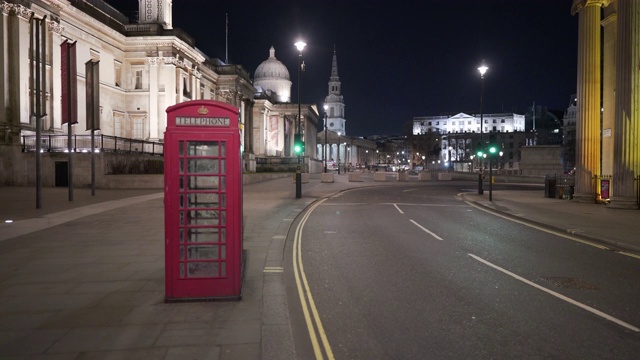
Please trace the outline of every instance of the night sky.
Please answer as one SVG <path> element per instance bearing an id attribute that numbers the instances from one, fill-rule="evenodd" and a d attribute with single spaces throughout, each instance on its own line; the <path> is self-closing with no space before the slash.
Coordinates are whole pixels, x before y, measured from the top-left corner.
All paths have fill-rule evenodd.
<path id="1" fill-rule="evenodd" d="M 292 101 L 297 103 L 297 50 L 293 44 L 300 38 L 308 44 L 303 53 L 306 69 L 302 76 L 301 102 L 317 104 L 320 109 L 327 94 L 334 45 L 337 52 L 338 68 L 345 104 L 347 136 L 404 134 L 403 127 L 415 117 L 480 112 L 481 83 L 478 68 L 484 59 L 489 69 L 485 76 L 484 113 L 512 112 L 523 114 L 534 104 L 546 106 L 551 110 L 565 110 L 576 87 L 578 18 L 570 14 L 572 0 L 458 0 L 384 1 L 255 1 L 173 0 L 173 26 L 185 30 L 196 39 L 196 47 L 210 57 L 225 60 L 225 14 L 229 14 L 228 57 L 230 63 L 242 65 L 253 78 L 257 66 L 269 57 L 269 49 L 273 44 L 278 59 L 289 68 L 292 84 Z M 137 7 L 137 0 L 107 0 L 129 17 Z"/>

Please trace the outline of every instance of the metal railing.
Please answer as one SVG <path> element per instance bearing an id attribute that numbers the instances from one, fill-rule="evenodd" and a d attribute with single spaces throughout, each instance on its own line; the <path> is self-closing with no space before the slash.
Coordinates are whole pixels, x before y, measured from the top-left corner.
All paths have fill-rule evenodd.
<path id="1" fill-rule="evenodd" d="M 94 143 L 95 149 L 104 152 L 134 153 L 156 155 L 163 155 L 164 147 L 164 143 L 146 141 L 137 139 L 132 139 L 106 135 L 95 135 Z M 68 152 L 68 135 L 41 135 L 41 152 Z M 91 135 L 71 135 L 71 147 L 73 152 L 91 152 Z M 36 152 L 36 135 L 26 135 L 22 137 L 22 152 Z"/>

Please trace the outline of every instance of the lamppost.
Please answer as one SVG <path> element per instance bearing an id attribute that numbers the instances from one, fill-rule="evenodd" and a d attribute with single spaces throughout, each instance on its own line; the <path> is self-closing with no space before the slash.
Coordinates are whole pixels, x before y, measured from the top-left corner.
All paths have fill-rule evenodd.
<path id="1" fill-rule="evenodd" d="M 301 103 L 300 92 L 301 74 L 303 67 L 302 56 L 302 52 L 307 43 L 299 40 L 294 44 L 299 51 L 298 66 L 298 109 L 297 128 L 297 132 L 298 138 L 301 138 Z M 304 156 L 304 152 L 303 154 L 298 154 L 298 165 L 296 173 L 296 198 L 301 198 L 301 183 L 302 185 L 301 177 L 301 155 Z"/>
<path id="2" fill-rule="evenodd" d="M 326 104 L 323 106 L 324 110 L 324 132 L 325 134 L 323 150 L 324 166 L 324 173 L 327 173 L 327 153 L 326 149 L 327 145 L 327 132 L 328 132 L 327 128 L 328 114 L 327 115 L 328 105 Z"/>
<path id="3" fill-rule="evenodd" d="M 483 60 L 483 64 L 477 69 L 480 73 L 481 77 L 481 89 L 480 106 L 481 124 L 480 129 L 481 137 L 480 139 L 481 147 L 484 147 L 483 132 L 484 123 L 483 120 L 483 108 L 484 86 L 484 75 L 488 69 Z M 483 195 L 483 168 L 484 167 L 480 166 L 479 180 L 478 185 L 478 194 Z"/>
<path id="4" fill-rule="evenodd" d="M 338 175 L 340 175 L 340 137 L 341 133 L 339 132 L 337 132 L 338 136 L 337 147 L 337 161 Z"/>

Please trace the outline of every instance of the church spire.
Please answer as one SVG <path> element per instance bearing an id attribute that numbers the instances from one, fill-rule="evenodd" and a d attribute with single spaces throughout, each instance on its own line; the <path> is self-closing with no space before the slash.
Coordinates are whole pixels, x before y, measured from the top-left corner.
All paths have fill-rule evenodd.
<path id="1" fill-rule="evenodd" d="M 339 81 L 338 70 L 337 63 L 337 59 L 335 47 L 334 45 L 334 51 L 332 63 L 331 80 L 332 81 Z"/>
<path id="2" fill-rule="evenodd" d="M 337 57 L 334 44 L 334 52 L 332 62 L 332 66 L 330 78 L 328 83 L 329 87 L 328 95 L 325 99 L 325 103 L 328 107 L 328 124 L 327 129 L 338 133 L 341 135 L 346 135 L 345 105 L 343 101 L 343 97 L 341 94 L 341 83 L 338 76 Z"/>
<path id="3" fill-rule="evenodd" d="M 340 85 L 341 85 L 338 74 L 337 57 L 335 48 L 335 44 L 334 46 L 334 52 L 332 62 L 332 67 L 329 84 L 329 94 L 331 95 L 335 95 L 339 96 L 340 94 Z"/>

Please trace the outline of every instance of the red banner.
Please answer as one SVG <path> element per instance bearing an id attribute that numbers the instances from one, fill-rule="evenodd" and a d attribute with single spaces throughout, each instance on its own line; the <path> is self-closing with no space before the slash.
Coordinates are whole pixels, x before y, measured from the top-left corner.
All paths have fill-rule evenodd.
<path id="1" fill-rule="evenodd" d="M 77 117 L 77 77 L 76 54 L 75 42 L 71 43 L 66 39 L 61 45 L 61 53 L 62 107 L 62 124 L 66 124 L 68 123 L 75 124 L 78 122 Z"/>

